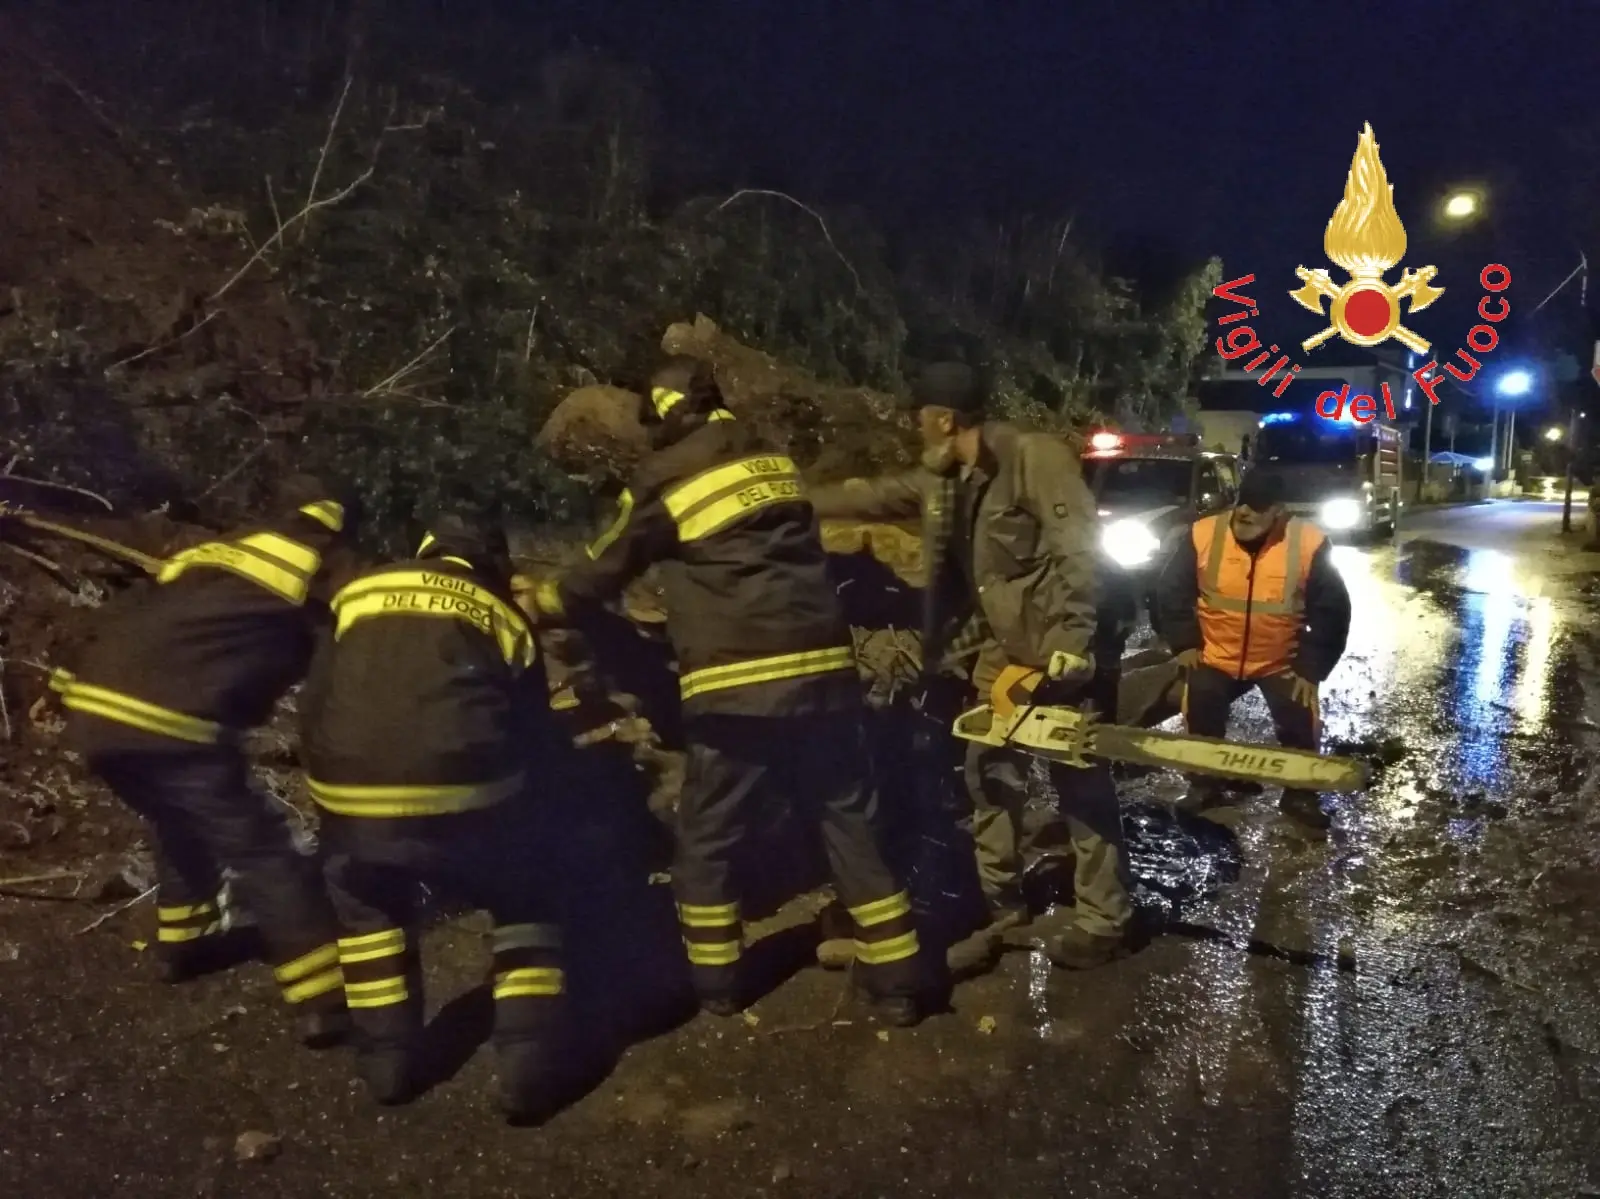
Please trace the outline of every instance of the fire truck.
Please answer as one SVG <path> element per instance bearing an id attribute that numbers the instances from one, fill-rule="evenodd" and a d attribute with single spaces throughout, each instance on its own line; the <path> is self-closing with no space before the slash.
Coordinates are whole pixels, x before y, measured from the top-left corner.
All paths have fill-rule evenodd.
<path id="1" fill-rule="evenodd" d="M 1271 471 L 1283 480 L 1287 507 L 1292 513 L 1308 518 L 1331 535 L 1344 534 L 1366 539 L 1393 535 L 1402 507 L 1403 433 L 1378 419 L 1361 425 L 1348 417 L 1333 420 L 1311 412 L 1280 412 L 1263 415 L 1252 456 L 1252 467 Z"/>
<path id="2" fill-rule="evenodd" d="M 1235 455 L 1203 449 L 1199 435 L 1161 434 L 1133 434 L 1104 431 L 1091 434 L 1082 455 L 1083 477 L 1095 496 L 1101 522 L 1100 549 L 1116 590 L 1132 596 L 1152 614 L 1155 582 L 1170 553 L 1198 518 L 1231 509 L 1238 490 L 1238 464 Z"/>

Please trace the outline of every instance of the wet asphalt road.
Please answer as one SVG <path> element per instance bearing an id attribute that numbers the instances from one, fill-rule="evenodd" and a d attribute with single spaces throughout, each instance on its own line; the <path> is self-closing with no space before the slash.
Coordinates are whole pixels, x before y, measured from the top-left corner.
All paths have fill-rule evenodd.
<path id="1" fill-rule="evenodd" d="M 1386 762 L 1371 792 L 1338 800 L 1332 835 L 1310 840 L 1278 820 L 1272 792 L 1196 818 L 1171 812 L 1182 784 L 1159 774 L 1123 786 L 1143 905 L 1178 922 L 1137 955 L 1094 973 L 1063 975 L 1037 953 L 1010 953 L 998 974 L 959 987 L 952 1012 L 909 1032 L 877 1030 L 857 1019 L 839 976 L 806 969 L 754 1008 L 752 1024 L 698 1019 L 632 1049 L 593 1092 L 541 1130 L 504 1130 L 485 1104 L 491 1069 L 485 1053 L 407 1110 L 377 1115 L 349 1081 L 347 1060 L 285 1052 L 269 984 L 261 972 L 161 991 L 138 973 L 127 924 L 72 937 L 83 911 L 61 906 L 0 911 L 0 940 L 19 946 L 0 1020 L 0 1182 L 15 1194 L 445 1196 L 921 1196 L 1540 1197 L 1600 1195 L 1600 918 L 1599 697 L 1594 556 L 1562 545 L 1558 506 L 1504 503 L 1417 514 L 1391 547 L 1337 550 L 1356 608 L 1349 652 L 1323 693 L 1329 741 Z M 429 938 L 439 998 L 471 988 L 482 968 L 481 945 L 457 926 Z M 283 1136 L 283 1153 L 267 1164 L 234 1162 L 233 1138 L 253 1128 Z M 1265 708 L 1252 696 L 1235 707 L 1233 736 L 1267 736 Z"/>

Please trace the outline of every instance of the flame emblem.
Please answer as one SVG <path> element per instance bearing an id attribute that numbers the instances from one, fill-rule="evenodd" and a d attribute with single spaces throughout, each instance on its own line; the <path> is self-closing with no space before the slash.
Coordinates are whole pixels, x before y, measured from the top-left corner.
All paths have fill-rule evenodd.
<path id="1" fill-rule="evenodd" d="M 1430 343 L 1401 324 L 1401 299 L 1410 300 L 1409 311 L 1415 313 L 1433 303 L 1445 290 L 1430 283 L 1438 271 L 1432 266 L 1403 271 L 1401 280 L 1391 287 L 1382 276 L 1404 258 L 1407 242 L 1370 123 L 1363 125 L 1342 198 L 1326 228 L 1323 246 L 1328 258 L 1351 276 L 1343 285 L 1335 283 L 1326 269 L 1295 268 L 1304 286 L 1289 293 L 1300 305 L 1323 316 L 1322 299 L 1329 299 L 1329 327 L 1302 342 L 1302 349 L 1309 352 L 1336 335 L 1357 346 L 1370 347 L 1392 338 L 1416 353 L 1427 353 Z"/>

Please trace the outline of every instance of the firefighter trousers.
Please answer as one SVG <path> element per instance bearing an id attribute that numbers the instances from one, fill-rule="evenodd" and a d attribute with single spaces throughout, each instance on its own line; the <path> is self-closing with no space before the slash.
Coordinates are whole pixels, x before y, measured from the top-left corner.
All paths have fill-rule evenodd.
<path id="1" fill-rule="evenodd" d="M 1259 689 L 1272 717 L 1279 742 L 1283 747 L 1316 751 L 1320 749 L 1320 710 L 1316 704 L 1308 708 L 1294 700 L 1288 676 L 1283 674 L 1241 680 L 1210 666 L 1200 665 L 1189 671 L 1184 693 L 1183 712 L 1187 731 L 1194 735 L 1221 738 L 1226 736 L 1228 716 L 1233 703 L 1254 688 Z M 1195 784 L 1200 790 L 1215 790 L 1220 784 L 1216 779 L 1196 779 Z M 1315 793 L 1290 790 L 1285 795 L 1311 795 Z"/>
<path id="2" fill-rule="evenodd" d="M 542 884 L 518 797 L 485 810 L 417 817 L 369 818 L 324 813 L 322 832 L 329 889 L 343 928 L 338 944 L 348 1002 L 364 1051 L 412 1057 L 424 1023 L 424 999 L 418 937 L 420 885 L 488 911 L 492 919 L 493 1043 L 500 1060 L 502 1080 L 513 1085 L 538 1081 L 521 1075 L 545 1069 L 566 985 L 559 926 L 547 882 Z"/>
<path id="3" fill-rule="evenodd" d="M 859 967 L 867 990 L 878 997 L 910 997 L 918 991 L 918 940 L 908 891 L 889 869 L 878 844 L 877 805 L 858 712 L 792 717 L 702 715 L 687 725 L 687 766 L 678 812 L 678 844 L 672 873 L 682 933 L 697 989 L 704 998 L 730 997 L 738 992 L 743 933 L 736 869 L 742 835 L 760 805 L 786 803 L 797 820 L 818 828 L 839 899 L 852 915 Z"/>
<path id="4" fill-rule="evenodd" d="M 157 848 L 158 950 L 173 959 L 199 955 L 222 929 L 218 900 L 224 868 L 234 871 L 239 895 L 258 925 L 266 955 L 286 1000 L 298 1010 L 335 1009 L 343 1005 L 334 914 L 313 860 L 297 851 L 283 813 L 250 785 L 247 762 L 238 750 L 224 746 L 167 751 L 123 752 L 94 756 L 90 764 L 121 801 L 150 823 Z"/>

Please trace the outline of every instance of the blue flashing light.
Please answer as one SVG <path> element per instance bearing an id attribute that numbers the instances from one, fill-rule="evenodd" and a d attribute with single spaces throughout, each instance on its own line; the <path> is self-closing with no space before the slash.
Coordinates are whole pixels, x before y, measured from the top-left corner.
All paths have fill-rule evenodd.
<path id="1" fill-rule="evenodd" d="M 1264 427 L 1268 425 L 1293 422 L 1298 419 L 1298 414 L 1290 412 L 1279 412 L 1267 414 L 1259 420 L 1259 427 Z"/>
<path id="2" fill-rule="evenodd" d="M 1518 397 L 1528 394 L 1533 385 L 1533 377 L 1529 371 L 1521 369 L 1513 369 L 1508 371 L 1499 379 L 1496 390 L 1502 395 L 1508 397 Z"/>

